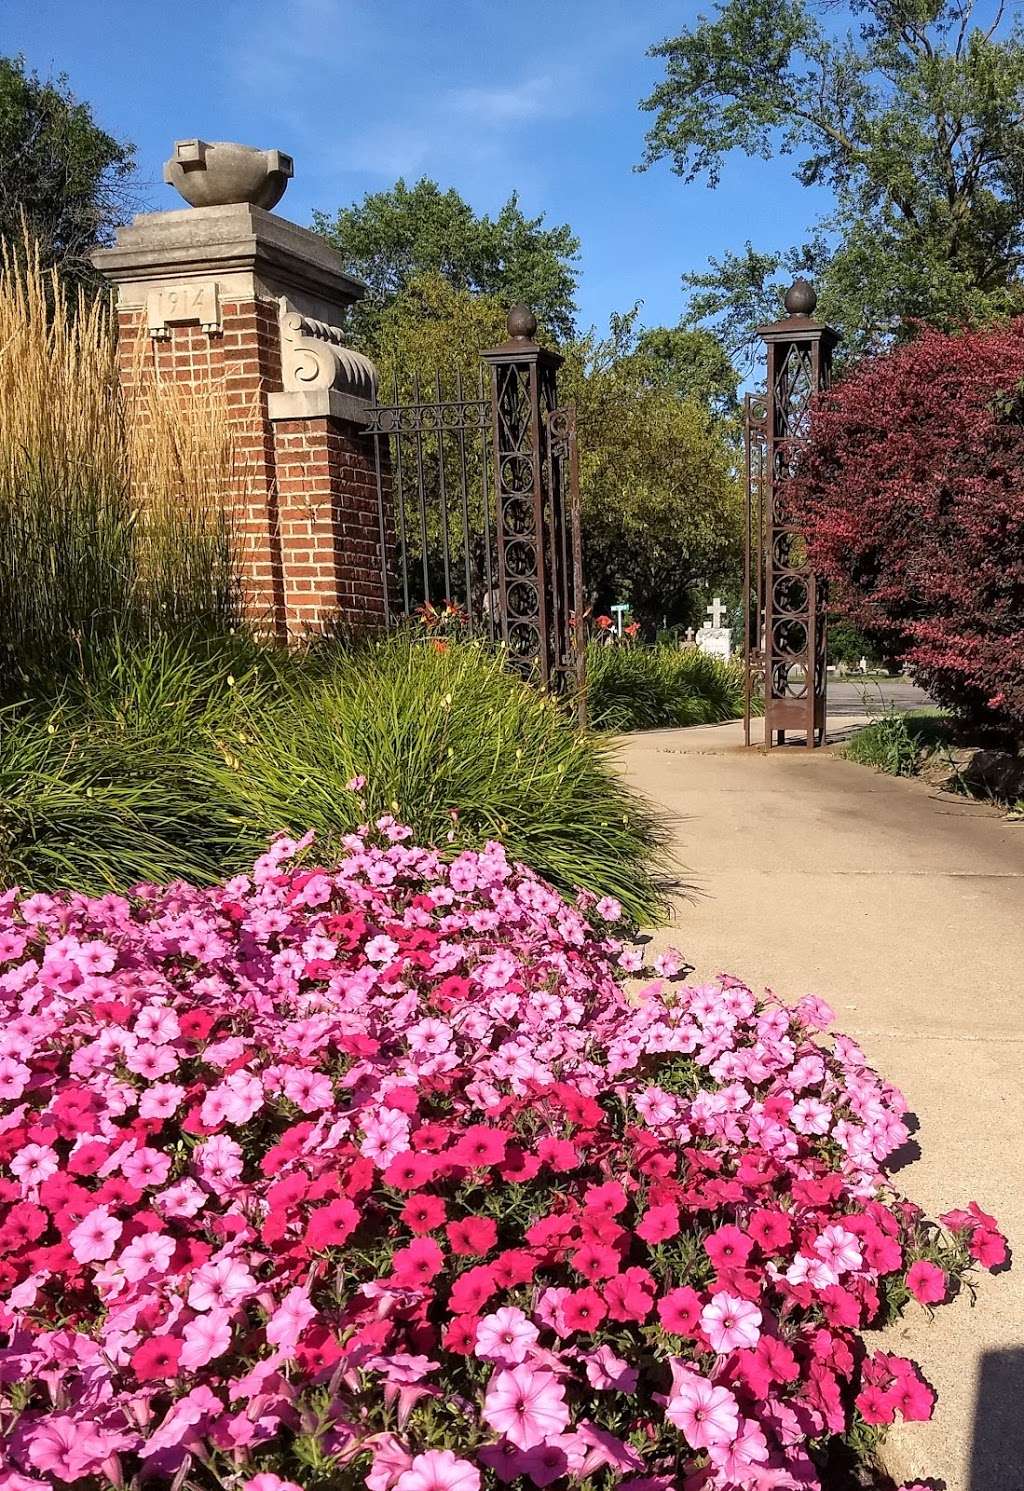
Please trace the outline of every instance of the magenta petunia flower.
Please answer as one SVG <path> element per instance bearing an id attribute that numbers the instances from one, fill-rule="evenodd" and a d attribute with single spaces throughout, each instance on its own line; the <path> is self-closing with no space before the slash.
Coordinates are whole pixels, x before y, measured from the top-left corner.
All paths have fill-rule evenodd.
<path id="1" fill-rule="evenodd" d="M 940 1303 L 945 1299 L 948 1288 L 948 1280 L 945 1272 L 932 1262 L 925 1260 L 917 1260 L 910 1267 L 906 1276 L 907 1287 L 919 1302 L 926 1304 Z"/>

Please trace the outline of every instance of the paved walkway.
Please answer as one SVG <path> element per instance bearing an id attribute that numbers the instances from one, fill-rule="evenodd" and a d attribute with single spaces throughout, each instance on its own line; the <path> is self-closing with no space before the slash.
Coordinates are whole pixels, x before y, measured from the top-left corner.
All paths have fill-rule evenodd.
<path id="1" fill-rule="evenodd" d="M 857 1038 L 882 1073 L 903 1089 L 919 1122 L 920 1154 L 900 1172 L 899 1184 L 932 1214 L 973 1199 L 995 1214 L 1018 1248 L 1024 1238 L 1024 824 L 1013 824 L 985 805 L 937 794 L 920 783 L 887 777 L 824 752 L 743 750 L 739 724 L 635 735 L 622 741 L 622 765 L 630 781 L 664 808 L 683 878 L 693 888 L 677 900 L 675 925 L 654 940 L 677 944 L 704 976 L 724 970 L 786 996 L 819 993 L 837 1009 L 839 1026 Z M 1024 1491 L 1024 1271 L 1022 1267 L 996 1277 L 983 1276 L 976 1308 L 964 1296 L 929 1319 L 914 1305 L 886 1344 L 918 1359 L 940 1394 L 934 1421 L 893 1431 L 886 1458 L 897 1477 L 934 1477 L 950 1491 Z M 834 722 L 841 736 L 860 721 L 850 713 Z"/>

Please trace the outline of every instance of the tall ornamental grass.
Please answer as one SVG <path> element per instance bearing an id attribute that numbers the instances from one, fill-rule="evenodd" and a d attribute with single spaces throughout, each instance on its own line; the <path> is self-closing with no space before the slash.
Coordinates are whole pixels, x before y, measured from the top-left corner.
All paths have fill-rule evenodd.
<path id="1" fill-rule="evenodd" d="M 93 648 L 87 666 L 72 669 L 55 699 L 13 705 L 0 722 L 0 882 L 42 889 L 68 884 L 94 892 L 175 875 L 201 882 L 245 866 L 274 832 L 316 830 L 321 856 L 334 856 L 363 811 L 347 783 L 364 776 L 366 810 L 373 818 L 390 812 L 410 823 L 421 841 L 456 850 L 500 836 L 510 852 L 567 893 L 577 886 L 616 898 L 635 921 L 656 921 L 662 913 L 666 839 L 651 810 L 616 776 L 605 741 L 579 731 L 559 705 L 509 675 L 498 656 L 475 644 L 432 644 L 399 636 L 347 650 L 327 645 L 299 656 L 256 647 L 240 639 L 215 641 L 183 632 L 146 641 L 108 641 Z"/>
<path id="2" fill-rule="evenodd" d="M 715 723 L 739 717 L 743 711 L 743 672 L 737 663 L 729 663 L 696 650 L 667 646 L 622 646 L 591 644 L 587 658 L 587 696 L 590 721 L 596 730 L 620 732 Z"/>
<path id="3" fill-rule="evenodd" d="M 222 627 L 236 620 L 237 598 L 224 498 L 245 479 L 234 458 L 224 402 L 214 393 L 145 378 L 129 407 L 119 393 L 115 331 L 107 301 L 68 291 L 56 272 L 43 273 L 36 248 L 28 241 L 17 250 L 0 243 L 0 685 L 5 691 L 64 671 L 69 655 L 114 632 L 142 634 L 183 623 Z M 152 351 L 140 343 L 140 364 Z"/>

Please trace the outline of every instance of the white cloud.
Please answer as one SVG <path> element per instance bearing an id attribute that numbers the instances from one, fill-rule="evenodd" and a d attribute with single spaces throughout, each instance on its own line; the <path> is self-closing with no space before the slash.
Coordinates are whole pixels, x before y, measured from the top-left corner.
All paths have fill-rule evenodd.
<path id="1" fill-rule="evenodd" d="M 550 75 L 539 75 L 525 79 L 515 86 L 488 87 L 471 87 L 452 90 L 446 95 L 449 106 L 458 113 L 467 115 L 483 126 L 503 128 L 511 124 L 526 122 L 545 117 L 563 116 L 574 111 L 573 90 L 567 88 L 565 79 L 557 80 Z"/>

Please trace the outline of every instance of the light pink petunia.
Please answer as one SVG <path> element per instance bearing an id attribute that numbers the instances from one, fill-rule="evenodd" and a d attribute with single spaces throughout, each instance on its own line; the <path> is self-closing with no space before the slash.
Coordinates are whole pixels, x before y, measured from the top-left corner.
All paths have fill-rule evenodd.
<path id="1" fill-rule="evenodd" d="M 195 1310 L 204 1311 L 226 1307 L 256 1289 L 256 1282 L 246 1266 L 238 1260 L 228 1257 L 204 1265 L 194 1273 L 188 1296 L 188 1303 Z"/>
<path id="2" fill-rule="evenodd" d="M 862 1256 L 858 1237 L 837 1224 L 825 1228 L 813 1244 L 814 1252 L 838 1275 L 859 1269 L 862 1265 Z"/>
<path id="3" fill-rule="evenodd" d="M 10 1169 L 21 1182 L 24 1191 L 33 1190 L 58 1169 L 59 1161 L 56 1153 L 49 1145 L 27 1144 L 10 1160 Z"/>
<path id="4" fill-rule="evenodd" d="M 92 1209 L 68 1235 L 68 1242 L 77 1261 L 82 1264 L 109 1259 L 122 1232 L 122 1222 L 111 1216 L 105 1204 Z"/>
<path id="5" fill-rule="evenodd" d="M 564 1431 L 569 1417 L 562 1386 L 551 1372 L 535 1370 L 524 1363 L 511 1369 L 496 1372 L 488 1385 L 482 1410 L 484 1419 L 495 1432 L 504 1436 L 516 1447 L 527 1450 Z"/>
<path id="6" fill-rule="evenodd" d="M 717 1354 L 724 1354 L 739 1348 L 755 1349 L 759 1341 L 762 1316 L 760 1309 L 750 1301 L 723 1290 L 714 1294 L 711 1300 L 702 1310 L 700 1324 Z"/>
<path id="7" fill-rule="evenodd" d="M 175 1242 L 170 1236 L 155 1232 L 148 1232 L 135 1237 L 119 1256 L 118 1263 L 129 1282 L 137 1282 L 151 1272 L 166 1273 L 175 1250 Z"/>
<path id="8" fill-rule="evenodd" d="M 206 1365 L 229 1349 L 232 1337 L 232 1331 L 229 1312 L 225 1309 L 219 1308 L 198 1316 L 186 1325 L 183 1332 L 184 1343 L 179 1360 L 182 1367 L 194 1371 Z"/>
<path id="9" fill-rule="evenodd" d="M 456 1456 L 449 1450 L 433 1450 L 415 1456 L 410 1467 L 403 1471 L 395 1484 L 395 1491 L 480 1491 L 481 1480 L 479 1471 L 469 1462 Z"/>
<path id="10" fill-rule="evenodd" d="M 536 1328 L 521 1310 L 515 1307 L 504 1307 L 482 1318 L 477 1324 L 475 1354 L 482 1359 L 517 1364 L 524 1360 L 528 1351 L 538 1339 L 539 1334 Z"/>
<path id="11" fill-rule="evenodd" d="M 87 1475 L 98 1473 L 103 1462 L 119 1442 L 117 1436 L 106 1436 L 88 1421 L 57 1415 L 32 1425 L 28 1442 L 28 1459 L 35 1468 L 64 1482 L 75 1482 Z"/>
<path id="12" fill-rule="evenodd" d="M 266 1336 L 268 1341 L 279 1348 L 281 1354 L 287 1358 L 293 1355 L 302 1332 L 318 1312 L 311 1302 L 306 1289 L 296 1285 L 286 1293 L 266 1326 Z"/>
<path id="13" fill-rule="evenodd" d="M 732 1443 L 738 1434 L 739 1412 L 735 1396 L 725 1388 L 716 1386 L 706 1379 L 693 1372 L 688 1372 L 685 1377 L 679 1378 L 674 1373 L 673 1392 L 666 1406 L 666 1416 L 682 1433 L 693 1449 L 704 1449 L 714 1444 L 721 1445 Z"/>

